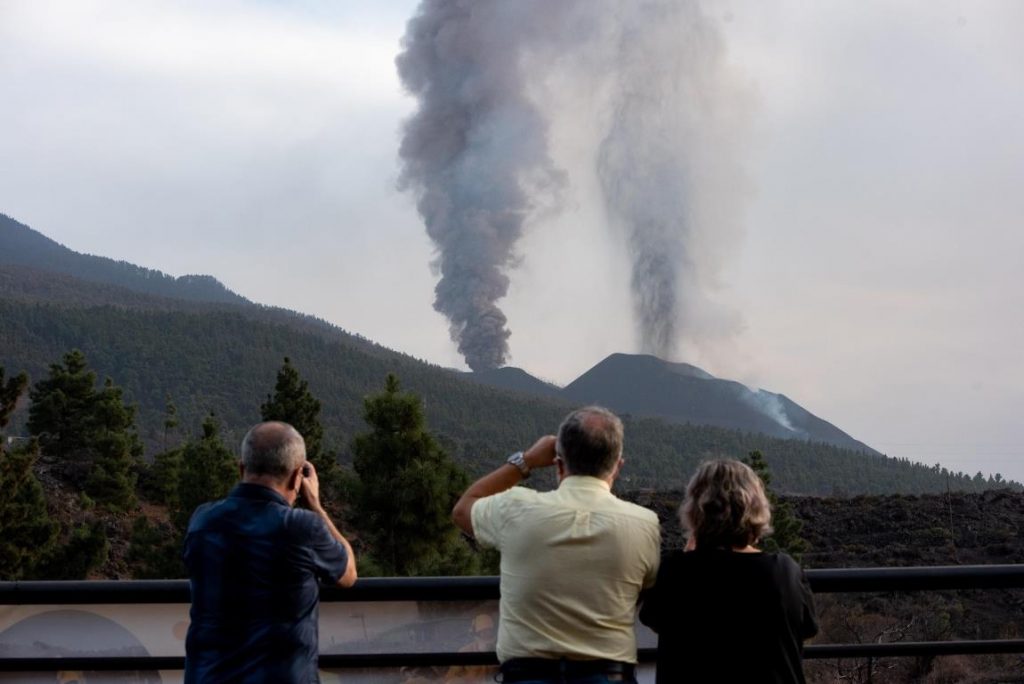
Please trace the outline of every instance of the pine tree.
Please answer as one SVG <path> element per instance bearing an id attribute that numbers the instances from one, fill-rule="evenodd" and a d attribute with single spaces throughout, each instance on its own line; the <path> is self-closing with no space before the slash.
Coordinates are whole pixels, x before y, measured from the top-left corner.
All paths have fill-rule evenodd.
<path id="1" fill-rule="evenodd" d="M 302 378 L 287 356 L 277 374 L 274 395 L 267 395 L 267 401 L 261 405 L 261 416 L 264 421 L 281 421 L 289 424 L 301 434 L 305 442 L 307 458 L 316 468 L 326 502 L 335 501 L 340 487 L 341 473 L 334 453 L 324 449 L 323 439 L 324 431 L 320 421 L 321 403 L 309 390 L 307 381 Z"/>
<path id="2" fill-rule="evenodd" d="M 152 464 L 148 467 L 146 480 L 148 484 L 145 491 L 153 502 L 165 505 L 172 510 L 176 509 L 179 503 L 179 482 L 182 464 L 183 446 L 156 455 Z"/>
<path id="3" fill-rule="evenodd" d="M 0 580 L 34 579 L 34 570 L 53 548 L 60 528 L 51 518 L 48 512 L 42 487 L 32 471 L 38 455 L 37 443 L 33 442 L 29 445 L 11 449 L 0 448 L 0 490 L 4 493 L 0 501 Z"/>
<path id="4" fill-rule="evenodd" d="M 34 577 L 34 571 L 41 561 L 53 548 L 59 527 L 49 516 L 43 490 L 32 469 L 38 456 L 38 444 L 34 441 L 21 447 L 7 448 L 5 436 L 0 432 L 0 492 L 4 492 L 0 500 L 0 580 L 15 580 Z M 19 398 L 27 385 L 27 376 L 23 373 L 5 380 L 5 369 L 0 365 L 0 429 L 6 426 Z"/>
<path id="5" fill-rule="evenodd" d="M 364 418 L 371 431 L 357 436 L 354 443 L 354 467 L 360 479 L 357 490 L 355 511 L 362 535 L 369 545 L 372 562 L 364 565 L 386 575 L 464 574 L 476 568 L 475 560 L 450 521 L 450 509 L 467 484 L 467 477 L 450 459 L 427 430 L 420 398 L 412 394 L 401 392 L 398 379 L 393 375 L 388 375 L 384 392 L 364 399 Z"/>
<path id="6" fill-rule="evenodd" d="M 190 440 L 176 449 L 160 454 L 151 469 L 154 485 L 170 510 L 171 526 L 155 525 L 142 516 L 133 523 L 128 558 L 134 577 L 145 579 L 184 577 L 184 568 L 180 559 L 180 552 L 189 521 L 195 509 L 201 504 L 226 497 L 238 477 L 237 461 L 221 439 L 216 418 L 211 412 L 202 423 L 202 436 L 196 440 Z"/>
<path id="7" fill-rule="evenodd" d="M 122 390 L 108 378 L 101 389 L 95 390 L 96 374 L 89 370 L 84 354 L 74 349 L 63 357 L 63 363 L 51 364 L 49 378 L 37 383 L 30 394 L 32 400 L 28 425 L 31 434 L 37 438 L 44 455 L 58 460 L 60 474 L 73 485 L 84 487 L 85 492 L 99 503 L 113 510 L 128 510 L 136 507 L 135 486 L 143 450 L 134 425 L 135 408 L 124 403 Z"/>
<path id="8" fill-rule="evenodd" d="M 62 363 L 51 364 L 48 378 L 37 383 L 30 393 L 31 404 L 29 412 L 28 429 L 38 440 L 43 453 L 72 461 L 84 459 L 90 434 L 90 424 L 95 393 L 96 374 L 88 369 L 84 354 L 78 350 L 73 350 L 64 355 Z"/>
<path id="9" fill-rule="evenodd" d="M 179 425 L 176 408 L 169 395 L 166 399 L 163 426 L 162 451 L 154 457 L 152 464 L 142 466 L 139 481 L 139 489 L 146 500 L 173 508 L 177 503 L 178 481 L 180 470 L 182 449 L 178 447 L 168 449 L 169 432 Z"/>
<path id="10" fill-rule="evenodd" d="M 210 413 L 202 424 L 203 435 L 199 440 L 186 443 L 182 448 L 176 507 L 172 514 L 173 523 L 182 535 L 187 529 L 189 520 L 196 507 L 209 501 L 225 498 L 238 477 L 238 461 L 221 440 L 218 424 L 214 415 Z"/>
<path id="11" fill-rule="evenodd" d="M 133 524 L 128 556 L 128 561 L 132 568 L 132 576 L 136 579 L 159 579 L 182 578 L 187 575 L 181 559 L 182 536 L 173 527 L 165 524 L 155 525 L 143 516 L 139 516 Z"/>
<path id="12" fill-rule="evenodd" d="M 762 479 L 772 510 L 772 521 L 773 533 L 760 544 L 765 551 L 774 552 L 783 551 L 799 561 L 803 553 L 809 549 L 809 543 L 800 535 L 804 524 L 795 514 L 790 503 L 780 500 L 770 486 L 772 476 L 762 453 L 756 450 L 749 453 L 748 457 L 742 460 Z"/>
<path id="13" fill-rule="evenodd" d="M 98 502 L 114 510 L 130 510 L 136 507 L 135 486 L 137 478 L 137 469 L 141 462 L 141 445 L 134 427 L 134 408 L 126 405 L 122 397 L 122 390 L 108 378 L 102 390 L 94 395 L 90 446 L 93 453 L 92 468 L 85 484 L 85 491 Z"/>
<path id="14" fill-rule="evenodd" d="M 110 544 L 102 521 L 94 519 L 79 525 L 72 531 L 69 538 L 56 549 L 54 553 L 44 560 L 38 572 L 39 578 L 57 580 L 76 580 L 86 578 L 89 572 L 105 563 L 109 554 Z"/>
<path id="15" fill-rule="evenodd" d="M 165 453 L 168 449 L 167 441 L 170 431 L 174 429 L 178 426 L 179 422 L 177 414 L 177 407 L 172 401 L 170 395 L 167 395 L 165 403 L 165 412 L 163 424 L 163 437 L 162 448 Z"/>
<path id="16" fill-rule="evenodd" d="M 0 366 L 0 430 L 6 427 L 20 397 L 28 383 L 28 378 L 25 373 L 21 373 L 15 376 L 10 377 L 5 381 L 5 370 L 3 366 Z"/>

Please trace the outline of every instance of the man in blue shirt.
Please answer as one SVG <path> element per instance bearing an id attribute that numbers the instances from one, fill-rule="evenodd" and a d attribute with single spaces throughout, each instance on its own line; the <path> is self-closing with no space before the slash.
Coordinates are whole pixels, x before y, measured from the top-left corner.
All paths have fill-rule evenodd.
<path id="1" fill-rule="evenodd" d="M 183 558 L 190 577 L 192 604 L 186 646 L 185 684 L 237 683 L 242 684 L 306 684 L 317 682 L 319 581 L 350 588 L 358 578 L 353 551 L 320 504 L 318 478 L 312 464 L 306 461 L 304 440 L 296 430 L 283 422 L 267 422 L 254 426 L 242 440 L 241 481 L 225 499 L 200 506 L 192 516 L 186 536 Z M 291 507 L 301 491 L 308 510 Z"/>

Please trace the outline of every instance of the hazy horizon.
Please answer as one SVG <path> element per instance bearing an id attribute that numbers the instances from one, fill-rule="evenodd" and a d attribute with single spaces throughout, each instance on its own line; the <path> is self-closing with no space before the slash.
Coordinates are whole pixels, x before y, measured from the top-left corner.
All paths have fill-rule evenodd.
<path id="1" fill-rule="evenodd" d="M 1011 0 L 976 6 L 911 1 L 834 6 L 729 1 L 706 6 L 721 31 L 728 68 L 748 91 L 749 129 L 736 152 L 747 180 L 741 201 L 742 231 L 713 257 L 718 260 L 704 308 L 689 313 L 702 332 L 699 340 L 681 343 L 673 359 L 786 396 L 883 453 L 972 473 L 979 470 L 1024 481 L 1024 292 L 1024 85 L 1019 76 L 1024 46 L 1016 37 L 1024 6 Z M 6 95 L 0 114 L 0 211 L 75 250 L 128 261 L 174 274 L 207 273 L 250 300 L 310 313 L 387 346 L 443 366 L 465 368 L 443 317 L 432 308 L 437 277 L 430 265 L 436 254 L 409 195 L 398 192 L 400 130 L 416 104 L 403 91 L 393 62 L 416 1 L 332 4 L 314 0 L 207 3 L 146 0 L 135 3 L 0 0 L 0 80 Z M 595 136 L 572 82 L 546 82 L 540 74 L 537 87 L 557 87 L 558 103 L 550 128 L 551 156 L 570 175 L 556 211 L 538 213 L 524 227 L 502 307 L 509 320 L 510 364 L 562 385 L 612 353 L 638 351 L 625 242 L 606 225 L 597 174 L 586 174 Z"/>

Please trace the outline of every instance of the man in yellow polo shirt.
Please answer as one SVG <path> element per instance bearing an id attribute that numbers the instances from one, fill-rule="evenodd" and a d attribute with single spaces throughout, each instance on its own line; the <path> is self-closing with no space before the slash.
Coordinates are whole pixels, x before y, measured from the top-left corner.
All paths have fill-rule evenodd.
<path id="1" fill-rule="evenodd" d="M 452 516 L 457 525 L 480 542 L 501 551 L 501 592 L 497 650 L 504 682 L 633 682 L 637 651 L 634 633 L 635 612 L 640 591 L 654 584 L 660 556 L 660 528 L 654 512 L 616 498 L 610 490 L 622 467 L 623 426 L 614 414 L 597 406 L 574 410 L 560 425 L 558 436 L 544 436 L 526 451 L 513 454 L 503 466 L 473 483 L 456 504 Z M 560 483 L 556 491 L 540 492 L 516 486 L 534 470 L 555 465 Z"/>

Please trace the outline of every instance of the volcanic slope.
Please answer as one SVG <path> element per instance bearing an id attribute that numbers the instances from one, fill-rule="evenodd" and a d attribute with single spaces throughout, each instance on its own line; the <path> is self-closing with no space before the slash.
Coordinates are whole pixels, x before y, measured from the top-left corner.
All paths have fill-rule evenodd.
<path id="1" fill-rule="evenodd" d="M 435 366 L 387 349 L 316 318 L 281 309 L 259 306 L 229 292 L 212 291 L 215 302 L 183 297 L 173 286 L 179 279 L 128 264 L 79 255 L 58 245 L 60 258 L 30 260 L 18 251 L 30 229 L 10 220 L 0 223 L 0 321 L 0 363 L 11 373 L 25 370 L 37 381 L 69 349 L 80 348 L 101 377 L 110 376 L 138 407 L 138 424 L 151 456 L 163 443 L 164 408 L 168 399 L 176 404 L 184 434 L 197 431 L 204 414 L 214 411 L 232 440 L 259 418 L 259 406 L 271 389 L 284 356 L 290 357 L 322 404 L 327 440 L 346 462 L 352 437 L 363 429 L 362 397 L 382 390 L 387 373 L 396 373 L 406 388 L 422 396 L 429 422 L 451 454 L 473 474 L 487 471 L 511 452 L 529 445 L 539 435 L 552 432 L 572 403 L 563 399 L 528 396 L 467 381 L 465 374 Z M 851 451 L 819 442 L 789 440 L 707 425 L 673 425 L 657 418 L 627 417 L 627 464 L 623 478 L 624 486 L 659 488 L 682 485 L 698 461 L 712 455 L 741 456 L 756 448 L 765 454 L 781 490 L 803 493 L 944 491 L 945 474 L 909 461 Z M 107 272 L 83 271 L 76 256 L 132 275 L 114 284 Z M 975 489 L 973 481 L 953 475 L 953 488 Z M 530 480 L 538 487 L 552 486 L 545 474 Z M 150 285 L 154 279 L 169 286 L 156 295 Z M 13 428 L 24 429 L 24 405 Z M 22 230 L 21 240 L 9 240 L 11 229 Z M 29 239 L 49 241 L 32 230 Z"/>
<path id="2" fill-rule="evenodd" d="M 605 406 L 623 414 L 660 418 L 676 424 L 707 425 L 762 434 L 779 438 L 821 442 L 848 449 L 874 454 L 879 453 L 832 424 L 816 416 L 784 395 L 752 388 L 735 381 L 718 378 L 695 366 L 669 362 L 650 355 L 617 353 L 609 356 L 563 388 L 545 382 L 530 375 L 522 369 L 509 367 L 465 374 L 467 378 L 477 383 L 547 398 L 558 398 L 573 404 L 595 404 Z"/>
<path id="3" fill-rule="evenodd" d="M 761 433 L 782 438 L 806 439 L 871 453 L 876 452 L 830 423 L 816 416 L 783 395 L 751 388 L 738 382 L 717 378 L 694 366 L 682 363 L 670 363 L 649 355 L 613 354 L 586 372 L 562 390 L 561 396 L 575 403 L 600 403 L 622 413 L 659 417 L 678 423 L 703 424 Z"/>

